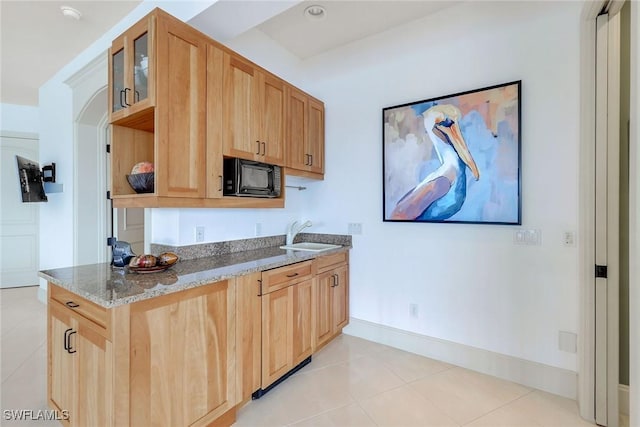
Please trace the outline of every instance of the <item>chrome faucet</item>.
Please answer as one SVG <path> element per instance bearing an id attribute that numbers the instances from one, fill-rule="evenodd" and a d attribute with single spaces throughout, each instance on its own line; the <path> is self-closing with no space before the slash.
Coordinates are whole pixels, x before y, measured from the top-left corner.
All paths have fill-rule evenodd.
<path id="1" fill-rule="evenodd" d="M 304 229 L 312 226 L 312 222 L 311 221 L 307 221 L 297 227 L 296 228 L 296 224 L 298 224 L 298 221 L 294 221 L 294 222 L 290 224 L 287 231 L 286 240 L 286 245 L 294 244 L 293 243 L 294 239 L 296 235 L 302 231 Z"/>

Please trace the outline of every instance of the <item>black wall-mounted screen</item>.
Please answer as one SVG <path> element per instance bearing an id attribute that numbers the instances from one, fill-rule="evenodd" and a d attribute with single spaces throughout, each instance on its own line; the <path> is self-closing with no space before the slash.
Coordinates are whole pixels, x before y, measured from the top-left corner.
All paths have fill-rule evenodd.
<path id="1" fill-rule="evenodd" d="M 43 184 L 42 173 L 38 163 L 22 157 L 20 156 L 16 156 L 19 181 L 20 189 L 23 202 L 47 202 L 48 200 L 44 190 Z"/>

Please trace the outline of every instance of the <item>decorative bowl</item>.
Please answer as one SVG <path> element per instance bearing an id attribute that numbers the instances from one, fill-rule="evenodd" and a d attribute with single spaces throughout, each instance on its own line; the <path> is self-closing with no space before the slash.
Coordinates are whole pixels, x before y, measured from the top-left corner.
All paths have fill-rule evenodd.
<path id="1" fill-rule="evenodd" d="M 154 193 L 154 172 L 143 173 L 133 174 L 127 175 L 127 179 L 131 187 L 138 193 Z"/>

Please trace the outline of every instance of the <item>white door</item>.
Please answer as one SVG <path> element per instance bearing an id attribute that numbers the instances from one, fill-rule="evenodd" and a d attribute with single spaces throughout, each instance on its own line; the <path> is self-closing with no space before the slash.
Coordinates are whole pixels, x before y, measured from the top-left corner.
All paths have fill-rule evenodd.
<path id="1" fill-rule="evenodd" d="M 144 223 L 145 217 L 143 208 L 119 208 L 114 210 L 114 221 L 115 237 L 120 241 L 125 241 L 131 244 L 131 247 L 134 253 L 139 255 L 144 253 Z"/>
<path id="2" fill-rule="evenodd" d="M 595 419 L 597 424 L 605 426 L 614 427 L 618 426 L 619 336 L 619 173 L 620 156 L 619 147 L 620 23 L 620 14 L 602 14 L 596 20 L 596 110 L 595 213 L 595 261 L 596 265 L 595 294 Z"/>
<path id="3" fill-rule="evenodd" d="M 38 137 L 34 135 L 3 133 L 0 137 L 0 172 L 1 176 L 0 209 L 0 288 L 38 285 L 39 281 L 37 275 L 39 264 L 39 203 L 22 203 L 17 172 L 16 154 L 35 161 L 39 161 Z"/>

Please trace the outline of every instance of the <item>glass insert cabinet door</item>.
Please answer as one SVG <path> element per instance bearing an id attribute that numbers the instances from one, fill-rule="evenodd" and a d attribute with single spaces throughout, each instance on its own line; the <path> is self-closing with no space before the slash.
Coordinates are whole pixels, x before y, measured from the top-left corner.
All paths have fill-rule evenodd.
<path id="1" fill-rule="evenodd" d="M 113 42 L 111 48 L 111 56 L 112 102 L 111 113 L 121 112 L 127 114 L 124 110 L 139 102 L 146 100 L 150 97 L 149 77 L 151 72 L 150 65 L 151 38 L 149 32 L 149 21 L 141 21 Z"/>
<path id="2" fill-rule="evenodd" d="M 148 60 L 149 58 L 148 33 L 144 33 L 134 41 L 133 48 L 134 46 L 134 86 L 133 91 L 135 103 L 148 98 Z"/>
<path id="3" fill-rule="evenodd" d="M 114 112 L 118 111 L 126 107 L 124 98 L 125 92 L 125 54 L 124 47 L 112 55 L 112 97 L 113 101 L 112 110 Z"/>

